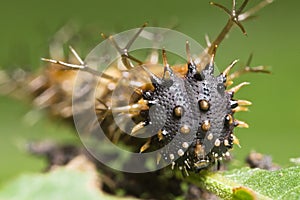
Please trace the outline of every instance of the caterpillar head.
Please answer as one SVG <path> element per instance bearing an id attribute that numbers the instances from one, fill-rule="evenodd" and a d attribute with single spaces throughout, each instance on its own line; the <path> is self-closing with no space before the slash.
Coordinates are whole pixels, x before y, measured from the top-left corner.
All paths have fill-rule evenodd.
<path id="1" fill-rule="evenodd" d="M 231 149 L 234 141 L 233 129 L 240 123 L 234 119 L 233 115 L 238 105 L 238 101 L 232 99 L 233 95 L 237 88 L 226 90 L 228 84 L 227 77 L 228 70 L 237 62 L 235 60 L 224 72 L 217 76 L 214 75 L 214 65 L 212 61 L 201 71 L 197 71 L 197 66 L 191 61 L 188 65 L 187 73 L 183 76 L 175 73 L 166 62 L 164 76 L 160 78 L 149 72 L 154 89 L 153 91 L 145 91 L 143 95 L 144 100 L 150 102 L 148 115 L 146 119 L 148 126 L 151 126 L 151 130 L 157 135 L 155 139 L 161 148 L 161 156 L 164 161 L 176 164 L 181 168 L 189 168 L 197 171 L 201 169 L 209 166 L 217 160 L 220 160 L 225 157 L 229 156 L 228 150 Z"/>

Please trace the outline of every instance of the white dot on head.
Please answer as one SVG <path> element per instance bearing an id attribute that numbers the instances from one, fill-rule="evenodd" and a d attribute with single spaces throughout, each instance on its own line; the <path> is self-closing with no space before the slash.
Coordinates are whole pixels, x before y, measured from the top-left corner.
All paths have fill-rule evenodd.
<path id="1" fill-rule="evenodd" d="M 166 130 L 162 130 L 162 134 L 165 135 L 169 134 L 168 133 Z"/>
<path id="2" fill-rule="evenodd" d="M 66 80 L 62 82 L 62 89 L 65 91 L 70 91 L 71 90 L 72 92 L 73 86 L 72 84 L 73 82 Z"/>
<path id="3" fill-rule="evenodd" d="M 112 91 L 112 89 L 113 91 L 116 87 L 115 83 L 109 83 L 107 86 L 108 89 Z"/>
<path id="4" fill-rule="evenodd" d="M 179 149 L 177 153 L 178 153 L 179 156 L 183 156 L 184 155 L 184 151 L 181 149 Z"/>
<path id="5" fill-rule="evenodd" d="M 184 134 L 186 134 L 190 133 L 191 130 L 190 129 L 187 125 L 184 125 L 180 128 L 180 132 Z"/>
<path id="6" fill-rule="evenodd" d="M 189 146 L 190 145 L 186 142 L 183 142 L 182 145 L 183 148 L 188 148 Z"/>
<path id="7" fill-rule="evenodd" d="M 207 137 L 208 140 L 212 140 L 213 139 L 213 135 L 214 134 L 210 133 L 209 134 Z"/>
<path id="8" fill-rule="evenodd" d="M 216 147 L 220 146 L 220 142 L 221 143 L 219 139 L 216 139 L 215 141 L 215 145 Z"/>
<path id="9" fill-rule="evenodd" d="M 224 141 L 224 145 L 227 146 L 229 146 L 229 142 L 226 138 Z"/>
<path id="10" fill-rule="evenodd" d="M 172 162 L 172 168 L 171 166 L 172 170 L 173 170 L 176 163 L 174 162 Z"/>
<path id="11" fill-rule="evenodd" d="M 129 76 L 129 72 L 124 71 L 123 73 L 123 77 L 126 78 L 130 77 Z"/>
<path id="12" fill-rule="evenodd" d="M 170 154 L 169 156 L 172 161 L 175 157 L 174 154 Z"/>
<path id="13" fill-rule="evenodd" d="M 190 169 L 191 168 L 187 160 L 184 161 L 184 162 L 186 166 Z"/>
<path id="14" fill-rule="evenodd" d="M 217 158 L 218 157 L 218 153 L 216 153 L 213 155 Z"/>
<path id="15" fill-rule="evenodd" d="M 228 151 L 224 154 L 228 157 L 230 157 L 230 153 Z"/>

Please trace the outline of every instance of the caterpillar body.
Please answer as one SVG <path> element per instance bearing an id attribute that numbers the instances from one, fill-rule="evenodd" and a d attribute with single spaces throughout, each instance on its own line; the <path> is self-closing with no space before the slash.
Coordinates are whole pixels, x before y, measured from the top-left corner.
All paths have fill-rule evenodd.
<path id="1" fill-rule="evenodd" d="M 233 132 L 235 127 L 249 127 L 246 123 L 235 119 L 234 113 L 241 111 L 246 111 L 251 102 L 244 100 L 238 100 L 233 97 L 241 87 L 247 85 L 247 81 L 232 87 L 234 79 L 247 72 L 267 72 L 264 66 L 249 67 L 249 63 L 242 69 L 230 74 L 230 71 L 237 62 L 235 59 L 222 73 L 215 75 L 215 67 L 214 60 L 217 48 L 234 25 L 237 25 L 245 35 L 247 33 L 241 23 L 258 10 L 267 5 L 271 1 L 264 1 L 248 11 L 243 12 L 248 0 L 244 1 L 240 7 L 236 9 L 236 2 L 233 0 L 233 7 L 232 11 L 217 3 L 210 3 L 225 11 L 229 16 L 229 20 L 221 32 L 213 42 L 207 41 L 207 48 L 200 52 L 196 58 L 191 54 L 189 42 L 186 42 L 187 63 L 171 66 L 168 61 L 166 49 L 161 50 L 162 67 L 159 63 L 160 57 L 157 49 L 153 49 L 145 61 L 141 61 L 130 54 L 130 48 L 138 37 L 142 35 L 146 25 L 135 31 L 134 35 L 129 39 L 124 48 L 120 47 L 114 36 L 104 37 L 119 52 L 119 58 L 106 69 L 101 71 L 97 71 L 79 57 L 78 53 L 70 46 L 70 49 L 76 59 L 76 63 L 72 63 L 50 59 L 42 59 L 51 65 L 46 72 L 30 82 L 31 91 L 36 94 L 36 101 L 39 106 L 48 107 L 57 115 L 69 118 L 74 115 L 71 105 L 70 87 L 74 85 L 74 78 L 78 70 L 95 76 L 98 82 L 92 86 L 95 92 L 93 108 L 98 119 L 85 125 L 91 130 L 94 124 L 100 125 L 103 131 L 110 140 L 114 142 L 122 141 L 124 143 L 139 146 L 137 152 L 157 151 L 156 156 L 157 163 L 166 162 L 188 174 L 188 171 L 198 171 L 209 167 L 223 159 L 230 157 L 229 151 L 238 141 Z M 142 140 L 146 144 L 140 145 Z"/>

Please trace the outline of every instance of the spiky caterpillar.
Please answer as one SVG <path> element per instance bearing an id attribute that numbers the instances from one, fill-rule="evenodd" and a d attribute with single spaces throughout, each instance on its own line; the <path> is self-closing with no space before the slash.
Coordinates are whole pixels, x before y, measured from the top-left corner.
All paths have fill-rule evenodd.
<path id="1" fill-rule="evenodd" d="M 208 46 L 205 53 L 201 55 L 201 63 L 192 60 L 189 51 L 189 45 L 187 45 L 188 64 L 170 67 L 167 61 L 165 51 L 163 51 L 164 73 L 160 73 L 159 66 L 151 73 L 147 67 L 147 61 L 141 61 L 128 54 L 130 43 L 143 31 L 142 27 L 124 49 L 119 48 L 112 36 L 108 38 L 118 50 L 121 56 L 120 60 L 124 67 L 123 72 L 114 67 L 103 72 L 98 72 L 88 67 L 80 58 L 73 48 L 71 51 L 80 64 L 72 64 L 50 59 L 43 59 L 52 63 L 65 66 L 71 69 L 86 71 L 100 77 L 106 81 L 97 87 L 99 101 L 96 106 L 99 120 L 107 133 L 116 141 L 122 134 L 111 117 L 113 112 L 128 113 L 137 123 L 131 130 L 131 135 L 135 136 L 144 128 L 152 126 L 150 135 L 154 135 L 140 148 L 140 152 L 146 151 L 150 145 L 160 147 L 168 146 L 168 148 L 162 148 L 158 158 L 179 166 L 180 169 L 197 171 L 210 166 L 218 160 L 228 157 L 233 144 L 236 140 L 233 134 L 233 130 L 235 126 L 248 127 L 246 123 L 234 119 L 234 112 L 245 111 L 250 102 L 242 100 L 234 100 L 233 96 L 240 88 L 248 83 L 243 83 L 230 89 L 226 90 L 232 83 L 233 79 L 246 72 L 265 72 L 263 67 L 251 68 L 247 67 L 230 75 L 229 70 L 235 65 L 235 61 L 218 76 L 214 76 L 214 60 L 216 49 L 234 24 L 236 24 L 246 33 L 240 22 L 246 19 L 254 12 L 270 2 L 264 1 L 256 7 L 245 13 L 241 13 L 248 1 L 246 0 L 239 9 L 235 9 L 235 1 L 233 1 L 233 10 L 230 11 L 221 5 L 212 3 L 226 11 L 230 17 L 225 27 L 212 43 L 208 42 Z M 113 89 L 112 85 L 116 84 L 123 77 L 127 69 L 139 67 L 147 73 L 151 80 L 151 85 L 146 84 L 135 89 L 137 95 L 130 105 L 110 105 Z M 127 79 L 136 80 L 142 83 L 147 81 L 139 80 L 138 75 L 131 74 Z M 130 98 L 124 90 L 121 95 L 125 98 Z M 151 64 L 158 65 L 157 61 Z M 129 86 L 125 84 L 123 88 Z"/>

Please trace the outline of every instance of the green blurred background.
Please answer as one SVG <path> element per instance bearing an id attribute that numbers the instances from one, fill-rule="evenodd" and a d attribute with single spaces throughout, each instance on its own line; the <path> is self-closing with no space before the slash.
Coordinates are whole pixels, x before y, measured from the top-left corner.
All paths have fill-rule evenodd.
<path id="1" fill-rule="evenodd" d="M 300 106 L 299 81 L 300 69 L 299 65 L 300 51 L 299 40 L 300 30 L 299 21 L 300 17 L 299 10 L 300 2 L 280 1 L 278 0 L 257 13 L 258 17 L 244 23 L 249 37 L 243 36 L 239 29 L 235 28 L 219 49 L 216 60 L 217 65 L 222 69 L 235 59 L 239 58 L 241 63 L 245 63 L 250 53 L 254 53 L 252 66 L 264 64 L 272 67 L 272 75 L 258 74 L 248 74 L 236 81 L 249 80 L 252 84 L 238 93 L 237 98 L 250 100 L 254 103 L 250 108 L 250 112 L 238 114 L 239 119 L 247 121 L 250 125 L 249 129 L 236 129 L 236 134 L 240 140 L 242 148 L 235 147 L 234 153 L 237 162 L 242 162 L 246 154 L 253 150 L 263 153 L 272 155 L 274 161 L 284 166 L 290 165 L 289 159 L 293 157 L 300 157 L 299 145 L 300 137 Z M 176 23 L 176 29 L 192 37 L 204 45 L 204 35 L 208 34 L 213 38 L 217 35 L 228 19 L 226 14 L 222 11 L 209 5 L 209 0 L 164 1 L 154 0 L 148 1 L 134 0 L 126 1 L 112 0 L 60 1 L 56 0 L 48 1 L 27 0 L 2 1 L 0 8 L 0 68 L 9 70 L 20 68 L 35 70 L 41 67 L 40 57 L 48 57 L 48 45 L 52 37 L 62 26 L 71 21 L 78 25 L 84 34 L 77 38 L 76 46 L 81 55 L 85 55 L 101 41 L 100 33 L 104 32 L 108 34 L 115 33 L 140 26 L 146 21 L 152 26 L 169 27 Z M 24 117 L 32 108 L 29 102 L 15 100 L 11 98 L 0 96 L 0 155 L 1 159 L 0 170 L 0 185 L 24 172 L 37 172 L 44 168 L 46 164 L 44 160 L 29 155 L 23 150 L 27 140 L 34 140 L 52 138 L 58 141 L 76 141 L 72 129 L 64 124 L 47 118 L 44 114 L 35 125 L 31 126 L 27 123 Z M 230 7 L 231 1 L 219 1 L 218 2 Z M 248 8 L 260 1 L 254 0 L 249 3 Z"/>

